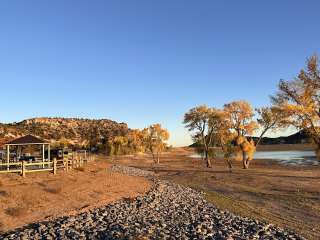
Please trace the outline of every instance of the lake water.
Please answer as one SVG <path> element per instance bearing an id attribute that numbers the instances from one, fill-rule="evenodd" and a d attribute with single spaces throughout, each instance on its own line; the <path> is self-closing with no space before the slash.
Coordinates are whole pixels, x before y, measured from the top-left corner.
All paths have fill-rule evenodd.
<path id="1" fill-rule="evenodd" d="M 259 151 L 255 153 L 254 158 L 257 159 L 271 159 L 276 161 L 280 163 L 280 164 L 289 165 L 319 165 L 320 162 L 316 159 L 315 152 L 313 151 Z"/>
<path id="2" fill-rule="evenodd" d="M 320 162 L 316 159 L 315 152 L 313 151 L 259 151 L 254 154 L 254 159 L 268 159 L 276 161 L 284 165 L 320 165 Z M 194 154 L 190 156 L 196 158 L 201 158 L 201 156 L 197 154 Z"/>

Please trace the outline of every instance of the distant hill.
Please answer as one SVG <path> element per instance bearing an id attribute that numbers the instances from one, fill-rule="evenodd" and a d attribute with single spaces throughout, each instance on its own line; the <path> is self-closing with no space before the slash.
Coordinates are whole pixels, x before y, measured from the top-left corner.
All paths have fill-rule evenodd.
<path id="1" fill-rule="evenodd" d="M 298 132 L 288 136 L 284 136 L 273 138 L 267 137 L 263 137 L 260 143 L 260 145 L 266 145 L 285 144 L 296 144 L 311 143 L 311 140 L 304 131 L 300 131 Z M 190 147 L 197 147 L 201 145 L 202 144 L 197 143 L 193 143 Z M 258 137 L 252 137 L 255 142 L 258 140 Z"/>
<path id="2" fill-rule="evenodd" d="M 67 118 L 32 118 L 20 122 L 8 124 L 0 124 L 0 145 L 7 141 L 27 134 L 32 134 L 53 143 L 61 143 L 65 145 L 83 147 L 92 147 L 101 143 L 110 137 L 115 136 L 124 135 L 130 130 L 126 123 L 120 123 L 106 119 L 95 120 L 89 119 Z"/>
<path id="3" fill-rule="evenodd" d="M 262 138 L 262 139 L 260 143 L 261 145 L 265 145 L 284 144 L 296 144 L 311 143 L 311 140 L 304 131 L 300 131 L 296 133 L 288 136 L 284 136 L 273 138 L 266 137 Z M 251 137 L 255 140 L 253 141 L 257 141 L 259 139 L 256 137 Z"/>

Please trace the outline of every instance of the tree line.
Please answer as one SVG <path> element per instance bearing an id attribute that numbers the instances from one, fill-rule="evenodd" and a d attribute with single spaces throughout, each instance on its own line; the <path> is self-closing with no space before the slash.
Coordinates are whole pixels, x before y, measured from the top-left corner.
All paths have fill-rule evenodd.
<path id="1" fill-rule="evenodd" d="M 137 153 L 151 153 L 154 161 L 157 165 L 160 161 L 160 156 L 162 152 L 168 148 L 167 140 L 168 140 L 170 135 L 167 129 L 162 128 L 161 124 L 153 124 L 148 127 L 141 130 L 135 129 L 130 131 L 125 135 L 119 136 L 115 136 L 107 140 L 105 144 L 106 151 L 109 156 L 120 155 L 132 154 Z"/>
<path id="2" fill-rule="evenodd" d="M 219 147 L 230 171 L 232 170 L 232 156 L 241 152 L 243 168 L 247 170 L 258 145 L 265 134 L 270 131 L 274 131 L 292 126 L 299 130 L 304 130 L 313 141 L 316 147 L 316 154 L 319 160 L 320 158 L 320 77 L 318 63 L 318 57 L 314 55 L 307 59 L 307 67 L 301 70 L 297 77 L 292 80 L 280 80 L 278 86 L 278 90 L 271 98 L 271 105 L 254 110 L 248 102 L 243 100 L 230 102 L 224 105 L 221 109 L 204 105 L 197 106 L 189 110 L 184 116 L 184 123 L 186 127 L 192 134 L 193 141 L 200 143 L 200 150 L 208 168 L 212 167 L 211 159 L 217 155 L 217 148 L 213 147 Z M 258 139 L 256 142 L 251 138 L 252 134 L 260 132 Z"/>

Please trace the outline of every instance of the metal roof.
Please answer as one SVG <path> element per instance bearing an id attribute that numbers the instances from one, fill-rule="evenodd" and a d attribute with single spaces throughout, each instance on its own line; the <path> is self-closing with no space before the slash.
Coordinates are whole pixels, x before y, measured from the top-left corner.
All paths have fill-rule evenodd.
<path id="1" fill-rule="evenodd" d="M 18 138 L 6 143 L 5 145 L 23 145 L 40 144 L 47 144 L 49 143 L 45 141 L 32 135 L 28 135 Z"/>

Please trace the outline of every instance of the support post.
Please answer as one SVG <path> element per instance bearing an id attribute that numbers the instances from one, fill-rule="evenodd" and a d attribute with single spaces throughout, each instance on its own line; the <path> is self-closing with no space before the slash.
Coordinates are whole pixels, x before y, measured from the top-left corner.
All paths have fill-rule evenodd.
<path id="1" fill-rule="evenodd" d="M 63 159 L 64 167 L 65 167 L 65 171 L 68 172 L 68 169 L 69 165 L 68 167 L 69 163 L 69 162 L 67 158 L 66 159 L 64 155 Z"/>
<path id="2" fill-rule="evenodd" d="M 7 171 L 11 170 L 10 169 L 9 165 L 10 159 L 10 147 L 11 146 L 7 145 Z"/>
<path id="3" fill-rule="evenodd" d="M 42 166 L 44 169 L 45 164 L 44 166 L 45 158 L 45 144 L 43 144 L 42 147 L 42 162 L 43 162 Z"/>
<path id="4" fill-rule="evenodd" d="M 48 159 L 49 163 L 51 159 L 51 154 L 50 153 L 51 149 L 50 148 L 50 144 L 48 144 Z"/>
<path id="5" fill-rule="evenodd" d="M 57 169 L 57 161 L 55 157 L 53 160 L 53 174 L 56 175 Z"/>
<path id="6" fill-rule="evenodd" d="M 25 161 L 22 161 L 22 177 L 25 177 L 25 172 L 26 174 L 25 170 L 26 172 L 25 165 Z"/>

